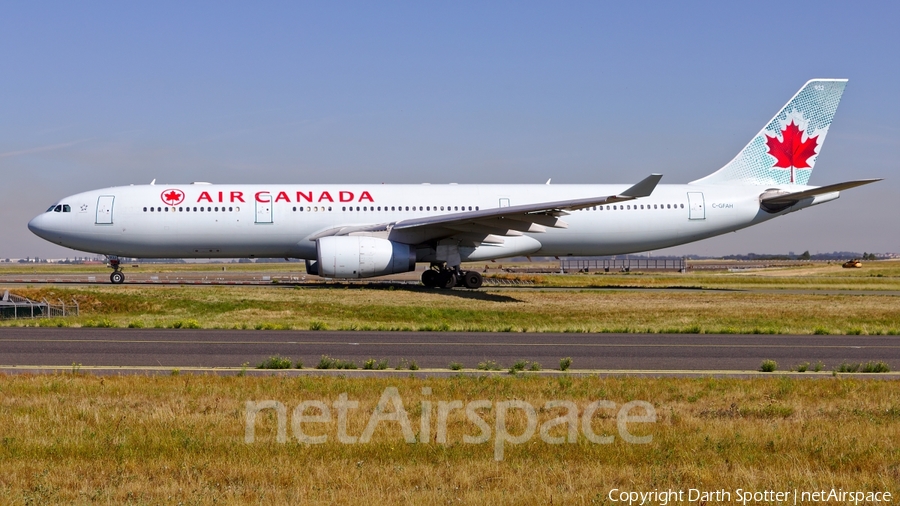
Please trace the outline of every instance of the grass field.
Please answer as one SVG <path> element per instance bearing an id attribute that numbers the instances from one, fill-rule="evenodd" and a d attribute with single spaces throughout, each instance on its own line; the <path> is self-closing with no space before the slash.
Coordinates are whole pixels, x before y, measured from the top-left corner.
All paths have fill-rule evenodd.
<path id="1" fill-rule="evenodd" d="M 814 292 L 697 290 L 546 290 L 536 289 L 516 290 L 444 291 L 408 286 L 281 287 L 98 286 L 14 286 L 13 292 L 37 300 L 78 299 L 82 315 L 68 318 L 0 321 L 0 325 L 19 325 L 269 329 L 447 331 L 616 332 L 848 334 L 900 334 L 900 299 L 895 295 L 818 294 Z M 646 278 L 658 283 L 661 277 Z"/>
<path id="2" fill-rule="evenodd" d="M 127 504 L 332 503 L 417 504 L 607 504 L 609 490 L 699 489 L 888 491 L 900 494 L 900 383 L 891 380 L 817 379 L 645 379 L 578 377 L 455 377 L 450 379 L 303 377 L 122 376 L 98 377 L 76 374 L 0 377 L 0 502 L 7 504 L 87 503 Z M 542 409 L 547 400 L 574 401 L 580 417 L 590 402 L 608 399 L 617 407 L 596 412 L 590 426 L 594 434 L 614 436 L 608 445 L 589 442 L 579 423 L 575 443 L 549 444 L 536 434 L 521 444 L 505 443 L 503 461 L 495 460 L 495 441 L 467 445 L 461 438 L 478 435 L 480 429 L 459 410 L 449 412 L 445 445 L 436 442 L 437 402 L 485 400 L 494 408 L 480 412 L 494 438 L 499 401 L 518 400 L 535 405 L 540 425 L 565 412 L 558 408 Z M 325 423 L 307 423 L 300 428 L 306 435 L 328 437 L 323 444 L 300 444 L 292 434 L 293 410 L 303 400 L 321 400 L 330 406 L 343 393 L 360 405 L 347 416 L 347 436 L 361 436 L 383 391 L 396 386 L 418 442 L 406 443 L 398 422 L 381 421 L 368 444 L 345 444 L 337 441 L 336 413 Z M 653 438 L 648 444 L 627 443 L 617 430 L 615 410 L 631 400 L 647 401 L 656 411 L 656 422 L 629 424 L 632 435 Z M 287 443 L 276 442 L 277 420 L 274 410 L 261 411 L 255 424 L 255 442 L 245 443 L 245 401 L 277 400 L 286 406 L 288 416 Z M 513 436 L 526 431 L 524 411 L 512 409 L 504 425 Z M 432 412 L 429 439 L 422 437 L 421 419 L 424 412 Z M 565 436 L 565 425 L 548 430 L 549 436 Z"/>

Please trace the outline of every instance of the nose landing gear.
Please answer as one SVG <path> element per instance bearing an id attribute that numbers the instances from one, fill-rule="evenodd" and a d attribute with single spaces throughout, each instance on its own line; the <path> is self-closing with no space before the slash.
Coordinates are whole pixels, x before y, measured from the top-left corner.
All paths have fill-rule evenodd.
<path id="1" fill-rule="evenodd" d="M 480 273 L 473 271 L 461 271 L 458 266 L 455 268 L 448 268 L 445 263 L 438 265 L 434 265 L 429 269 L 423 272 L 421 279 L 422 283 L 427 287 L 439 287 L 445 289 L 449 289 L 455 287 L 463 287 L 471 289 L 477 289 L 481 287 L 483 283 L 483 278 Z"/>
<path id="2" fill-rule="evenodd" d="M 120 265 L 120 261 L 117 256 L 110 255 L 108 258 L 108 266 L 113 269 L 113 271 L 110 276 L 110 282 L 114 284 L 120 284 L 124 283 L 125 276 L 121 269 Z"/>

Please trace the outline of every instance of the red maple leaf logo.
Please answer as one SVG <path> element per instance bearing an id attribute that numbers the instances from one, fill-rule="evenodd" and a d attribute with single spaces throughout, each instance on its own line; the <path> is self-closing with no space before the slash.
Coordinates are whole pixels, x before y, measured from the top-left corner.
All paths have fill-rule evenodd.
<path id="1" fill-rule="evenodd" d="M 184 194 L 181 190 L 173 189 L 168 189 L 161 194 L 161 198 L 165 204 L 174 206 L 180 204 L 184 199 Z"/>
<path id="2" fill-rule="evenodd" d="M 816 154 L 815 150 L 818 145 L 817 136 L 809 137 L 803 142 L 802 137 L 804 132 L 792 121 L 782 131 L 783 140 L 779 140 L 777 136 L 770 137 L 766 134 L 768 151 L 776 160 L 772 167 L 790 169 L 791 173 L 790 181 L 794 183 L 794 169 L 809 168 L 808 160 Z"/>

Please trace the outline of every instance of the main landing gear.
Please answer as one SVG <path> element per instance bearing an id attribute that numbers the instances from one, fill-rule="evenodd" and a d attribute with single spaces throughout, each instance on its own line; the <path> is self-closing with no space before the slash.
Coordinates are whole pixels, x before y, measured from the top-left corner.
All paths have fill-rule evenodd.
<path id="1" fill-rule="evenodd" d="M 421 279 L 422 283 L 427 287 L 437 287 L 447 289 L 455 287 L 463 287 L 471 289 L 477 289 L 481 287 L 483 283 L 483 278 L 480 273 L 473 271 L 461 271 L 458 266 L 455 268 L 449 268 L 445 265 L 432 265 L 431 268 L 423 272 Z"/>
<path id="2" fill-rule="evenodd" d="M 110 276 L 111 283 L 116 284 L 120 284 L 124 283 L 125 276 L 121 269 L 120 264 L 120 260 L 115 256 L 108 256 L 109 261 L 108 266 L 113 269 L 113 271 Z"/>

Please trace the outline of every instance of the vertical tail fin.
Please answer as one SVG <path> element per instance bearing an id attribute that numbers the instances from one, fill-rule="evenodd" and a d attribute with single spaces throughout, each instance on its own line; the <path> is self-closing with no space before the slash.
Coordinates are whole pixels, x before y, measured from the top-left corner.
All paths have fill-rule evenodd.
<path id="1" fill-rule="evenodd" d="M 811 174 L 847 82 L 847 79 L 814 79 L 807 82 L 781 110 L 750 142 L 734 159 L 713 174 L 692 182 L 698 184 L 765 185 L 788 184 L 806 185 Z"/>

